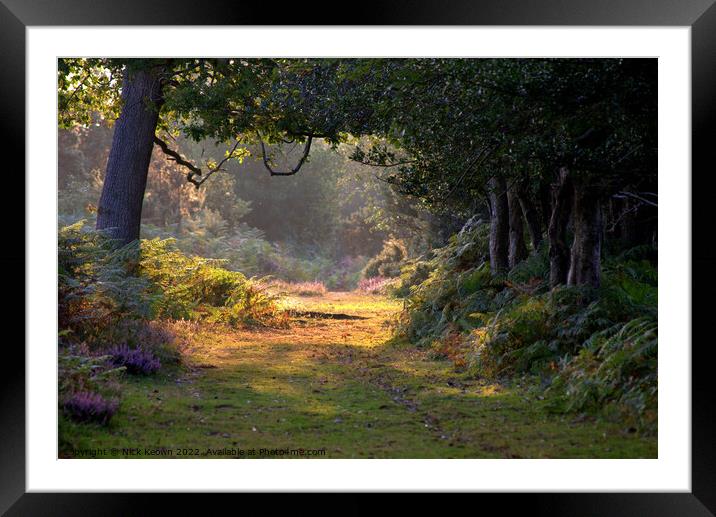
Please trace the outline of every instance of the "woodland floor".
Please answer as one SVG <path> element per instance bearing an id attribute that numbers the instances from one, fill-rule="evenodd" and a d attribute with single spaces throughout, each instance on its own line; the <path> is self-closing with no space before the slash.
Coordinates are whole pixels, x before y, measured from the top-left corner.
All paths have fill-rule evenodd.
<path id="1" fill-rule="evenodd" d="M 190 335 L 191 347 L 186 351 L 188 366 L 153 377 L 127 377 L 120 409 L 107 428 L 60 420 L 60 457 L 77 457 L 73 449 L 105 448 L 109 457 L 231 457 L 234 453 L 246 458 L 299 457 L 324 458 L 656 458 L 657 438 L 632 435 L 617 425 L 590 418 L 550 414 L 542 401 L 529 398 L 519 389 L 485 382 L 456 371 L 450 362 L 430 359 L 427 351 L 392 339 L 387 322 L 400 310 L 400 302 L 379 296 L 350 293 L 329 293 L 323 296 L 292 298 L 296 313 L 288 329 L 239 330 L 202 324 L 185 324 L 182 331 Z M 275 449 L 326 451 L 313 454 L 283 454 Z M 140 453 L 125 454 L 123 448 L 140 448 Z M 165 453 L 159 456 L 148 456 L 150 451 Z"/>

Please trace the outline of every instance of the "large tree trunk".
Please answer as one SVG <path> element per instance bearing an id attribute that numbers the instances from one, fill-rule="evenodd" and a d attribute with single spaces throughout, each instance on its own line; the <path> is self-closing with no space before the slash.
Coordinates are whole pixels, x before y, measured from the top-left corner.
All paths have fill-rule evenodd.
<path id="1" fill-rule="evenodd" d="M 491 270 L 493 274 L 498 275 L 505 274 L 509 268 L 509 260 L 508 256 L 509 248 L 509 209 L 506 185 L 504 178 L 496 177 L 490 180 L 489 187 L 490 191 L 489 195 L 490 199 L 490 260 Z"/>
<path id="2" fill-rule="evenodd" d="M 567 168 L 560 168 L 558 184 L 554 188 L 554 199 L 548 232 L 549 242 L 550 274 L 550 287 L 567 283 L 570 260 L 570 252 L 567 242 L 567 227 L 573 202 L 573 185 Z"/>
<path id="3" fill-rule="evenodd" d="M 528 254 L 524 239 L 524 230 L 522 209 L 516 191 L 515 187 L 510 187 L 507 192 L 509 212 L 509 267 L 512 268 L 527 257 Z"/>
<path id="4" fill-rule="evenodd" d="M 574 238 L 571 250 L 571 256 L 568 280 L 568 285 L 586 285 L 594 287 L 600 287 L 600 269 L 602 234 L 603 230 L 601 206 L 600 200 L 594 189 L 586 186 L 575 185 L 573 217 Z"/>
<path id="5" fill-rule="evenodd" d="M 132 72 L 125 71 L 122 88 L 123 107 L 114 129 L 113 140 L 107 164 L 106 173 L 98 208 L 97 229 L 104 230 L 121 245 L 139 239 L 142 206 L 158 117 L 159 110 L 163 101 L 159 75 L 157 71 L 141 70 Z"/>
<path id="6" fill-rule="evenodd" d="M 518 199 L 523 212 L 534 250 L 537 251 L 542 240 L 542 226 L 540 220 L 539 215 L 534 203 L 525 188 L 523 186 L 517 190 Z"/>

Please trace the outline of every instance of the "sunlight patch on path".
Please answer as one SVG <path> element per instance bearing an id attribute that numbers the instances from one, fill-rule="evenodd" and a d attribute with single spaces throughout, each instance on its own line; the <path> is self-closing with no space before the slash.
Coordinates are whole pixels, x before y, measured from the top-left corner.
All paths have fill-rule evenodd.
<path id="1" fill-rule="evenodd" d="M 288 304 L 297 311 L 359 316 L 364 319 L 295 317 L 289 329 L 238 330 L 219 325 L 188 324 L 183 327 L 192 343 L 187 359 L 192 368 L 178 377 L 129 379 L 121 409 L 109 430 L 74 426 L 63 434 L 73 436 L 74 446 L 114 447 L 131 446 L 218 448 L 301 448 L 326 449 L 326 458 L 593 457 L 655 457 L 657 441 L 626 435 L 610 424 L 549 415 L 539 401 L 531 400 L 519 392 L 457 372 L 449 362 L 431 360 L 425 351 L 406 343 L 392 341 L 390 324 L 402 307 L 401 302 L 381 296 L 352 293 L 327 293 L 323 296 L 291 298 Z"/>

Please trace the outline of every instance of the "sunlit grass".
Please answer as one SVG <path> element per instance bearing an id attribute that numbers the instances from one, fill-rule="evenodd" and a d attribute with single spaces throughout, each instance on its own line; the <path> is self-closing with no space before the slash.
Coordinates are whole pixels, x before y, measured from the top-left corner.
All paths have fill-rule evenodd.
<path id="1" fill-rule="evenodd" d="M 111 447 L 223 448 L 326 448 L 326 458 L 637 457 L 657 457 L 656 439 L 630 435 L 612 423 L 549 414 L 543 404 L 517 390 L 473 378 L 455 370 L 449 361 L 437 361 L 405 341 L 391 340 L 391 329 L 385 324 L 401 306 L 400 302 L 379 296 L 329 292 L 325 297 L 300 297 L 300 306 L 306 311 L 360 315 L 366 319 L 295 318 L 290 329 L 239 330 L 220 324 L 176 324 L 175 330 L 191 340 L 186 359 L 187 367 L 153 377 L 126 379 L 121 407 L 108 428 L 60 421 L 61 455 L 69 456 L 72 448 Z"/>

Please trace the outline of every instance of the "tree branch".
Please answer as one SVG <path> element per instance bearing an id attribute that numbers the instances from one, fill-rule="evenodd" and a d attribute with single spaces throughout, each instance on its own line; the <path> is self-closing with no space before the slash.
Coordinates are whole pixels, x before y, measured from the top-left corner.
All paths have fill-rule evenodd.
<path id="1" fill-rule="evenodd" d="M 187 181 L 193 184 L 197 189 L 212 175 L 216 172 L 223 170 L 222 165 L 232 158 L 235 151 L 240 142 L 237 140 L 230 152 L 214 167 L 207 168 L 206 175 L 201 169 L 185 159 L 177 152 L 169 148 L 168 144 L 155 135 L 154 142 L 167 156 L 167 160 L 173 161 L 182 166 L 187 167 L 190 171 L 186 176 Z M 195 179 L 196 176 L 202 179 Z"/>
<path id="2" fill-rule="evenodd" d="M 308 135 L 302 156 L 295 167 L 294 167 L 289 171 L 276 171 L 271 167 L 269 159 L 267 155 L 265 144 L 263 140 L 257 132 L 261 146 L 263 163 L 265 167 L 270 173 L 271 176 L 290 176 L 296 174 L 300 169 L 307 159 L 309 155 L 313 137 L 312 135 Z"/>
<path id="3" fill-rule="evenodd" d="M 491 147 L 483 147 L 475 158 L 463 172 L 448 194 L 444 196 L 443 201 L 447 201 L 458 188 L 467 174 L 476 168 L 481 166 L 499 146 L 498 144 Z"/>
<path id="4" fill-rule="evenodd" d="M 658 207 L 658 203 L 647 199 L 641 196 L 631 192 L 624 191 L 620 191 L 615 197 L 622 197 L 626 196 L 631 197 L 651 206 Z M 648 194 L 655 195 L 650 193 L 645 193 L 643 194 L 650 195 Z"/>
<path id="5" fill-rule="evenodd" d="M 374 167 L 390 168 L 393 167 L 408 165 L 412 164 L 417 163 L 417 160 L 409 160 L 398 162 L 383 164 L 376 162 L 372 162 L 364 160 L 357 160 L 353 159 L 351 160 L 362 165 Z"/>

